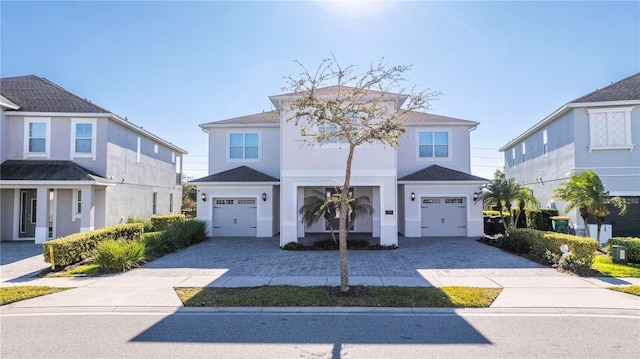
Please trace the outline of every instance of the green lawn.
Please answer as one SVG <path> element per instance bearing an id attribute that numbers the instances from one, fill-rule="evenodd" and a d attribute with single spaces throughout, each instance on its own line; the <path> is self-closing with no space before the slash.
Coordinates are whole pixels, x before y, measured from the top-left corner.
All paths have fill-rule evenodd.
<path id="1" fill-rule="evenodd" d="M 4 305 L 15 302 L 40 296 L 56 293 L 71 288 L 63 288 L 40 286 L 14 286 L 10 287 L 0 287 L 0 305 Z"/>
<path id="2" fill-rule="evenodd" d="M 634 285 L 630 286 L 612 287 L 610 287 L 606 288 L 608 289 L 625 293 L 632 294 L 638 296 L 640 296 L 640 286 Z"/>
<path id="3" fill-rule="evenodd" d="M 640 277 L 640 264 L 617 264 L 613 263 L 611 257 L 601 256 L 596 256 L 593 263 L 591 267 L 592 268 L 599 271 L 603 274 L 608 276 L 617 277 Z"/>
<path id="4" fill-rule="evenodd" d="M 45 276 L 48 277 L 64 277 L 85 276 L 92 277 L 99 276 L 101 272 L 100 273 L 100 268 L 97 264 L 89 263 L 87 264 L 83 264 L 76 267 L 69 271 L 51 272 Z"/>
<path id="5" fill-rule="evenodd" d="M 274 286 L 235 288 L 175 288 L 178 295 L 186 307 L 230 307 L 239 306 L 278 307 L 301 306 L 338 306 L 342 307 L 351 306 L 374 307 L 488 307 L 495 299 L 502 289 L 496 288 L 450 287 L 377 287 L 351 286 L 360 296 L 340 296 L 334 294 L 335 288 L 325 286 L 303 287 L 280 285 Z"/>

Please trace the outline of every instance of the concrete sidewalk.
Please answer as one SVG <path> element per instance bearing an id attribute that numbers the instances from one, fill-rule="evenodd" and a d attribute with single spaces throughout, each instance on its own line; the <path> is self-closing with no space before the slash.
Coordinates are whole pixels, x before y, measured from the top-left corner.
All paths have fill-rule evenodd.
<path id="1" fill-rule="evenodd" d="M 10 283 L 4 282 L 1 286 L 18 285 L 43 285 L 61 287 L 76 287 L 74 289 L 10 304 L 2 308 L 3 313 L 19 308 L 112 307 L 138 307 L 142 308 L 179 307 L 183 305 L 172 288 L 177 287 L 247 287 L 269 285 L 282 285 L 311 286 L 322 285 L 333 286 L 339 284 L 339 277 L 239 277 L 225 276 L 222 272 L 220 276 L 205 276 L 141 277 L 117 275 L 97 278 L 43 278 Z M 396 277 L 350 277 L 350 285 L 421 286 L 466 286 L 502 288 L 502 291 L 490 308 L 564 308 L 640 310 L 640 297 L 605 289 L 610 286 L 629 285 L 640 285 L 640 278 L 585 278 L 573 276 L 559 277 L 447 277 L 418 278 Z"/>

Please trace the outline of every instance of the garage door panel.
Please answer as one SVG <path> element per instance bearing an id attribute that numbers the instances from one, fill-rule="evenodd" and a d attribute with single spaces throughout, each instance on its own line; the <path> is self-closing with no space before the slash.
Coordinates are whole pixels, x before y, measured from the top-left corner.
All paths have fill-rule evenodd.
<path id="1" fill-rule="evenodd" d="M 466 236 L 467 232 L 466 198 L 462 197 L 444 197 L 440 198 L 421 198 L 421 210 L 422 236 Z"/>
<path id="2" fill-rule="evenodd" d="M 257 207 L 255 198 L 217 198 L 213 200 L 213 236 L 230 236 L 234 237 L 249 236 L 255 237 L 257 234 Z"/>

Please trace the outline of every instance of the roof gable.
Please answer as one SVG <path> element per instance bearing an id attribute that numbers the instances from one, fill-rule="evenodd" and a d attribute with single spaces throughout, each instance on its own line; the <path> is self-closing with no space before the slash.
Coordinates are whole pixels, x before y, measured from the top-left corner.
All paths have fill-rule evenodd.
<path id="1" fill-rule="evenodd" d="M 43 160 L 7 160 L 0 165 L 0 180 L 7 181 L 11 180 L 34 181 L 110 181 L 95 173 L 71 161 Z"/>
<path id="2" fill-rule="evenodd" d="M 460 171 L 454 170 L 437 165 L 432 165 L 423 169 L 403 177 L 398 180 L 401 181 L 484 181 L 488 182 L 490 180 L 476 176 L 471 175 Z"/>
<path id="3" fill-rule="evenodd" d="M 246 166 L 240 166 L 240 167 L 210 175 L 202 178 L 190 181 L 196 183 L 201 182 L 278 182 L 278 179 Z"/>
<path id="4" fill-rule="evenodd" d="M 5 78 L 0 79 L 0 94 L 21 107 L 19 111 L 30 112 L 47 112 L 70 113 L 111 113 L 109 111 L 75 95 L 61 87 L 43 78 L 33 75 Z"/>

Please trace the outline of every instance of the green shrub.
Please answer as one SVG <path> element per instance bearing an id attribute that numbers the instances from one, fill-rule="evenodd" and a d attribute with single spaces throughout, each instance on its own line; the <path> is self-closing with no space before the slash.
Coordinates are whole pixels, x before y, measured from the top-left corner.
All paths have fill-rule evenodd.
<path id="1" fill-rule="evenodd" d="M 128 217 L 127 223 L 139 223 L 143 224 L 144 232 L 146 233 L 155 231 L 154 225 L 150 218 L 144 219 L 140 219 L 136 217 L 132 216 Z"/>
<path id="2" fill-rule="evenodd" d="M 184 214 L 172 214 L 168 215 L 156 216 L 149 218 L 152 223 L 155 231 L 162 231 L 169 227 L 173 223 L 177 221 L 185 221 L 186 217 Z"/>
<path id="3" fill-rule="evenodd" d="M 501 245 L 502 248 L 508 251 L 513 252 L 520 254 L 525 254 L 530 252 L 532 248 L 534 242 L 539 241 L 539 237 L 541 237 L 543 232 L 533 230 L 529 229 L 519 228 L 514 228 L 510 230 L 509 235 L 502 238 Z"/>
<path id="4" fill-rule="evenodd" d="M 162 240 L 165 241 L 172 251 L 174 251 L 199 242 L 206 240 L 206 226 L 204 222 L 195 220 L 186 220 L 184 221 L 175 221 L 166 228 L 161 234 Z"/>
<path id="5" fill-rule="evenodd" d="M 543 209 L 539 210 L 526 210 L 525 213 L 526 218 L 527 228 L 536 230 L 545 231 L 552 231 L 553 229 L 551 223 L 550 217 L 557 216 L 559 213 L 557 209 Z"/>
<path id="6" fill-rule="evenodd" d="M 286 250 L 299 250 L 304 247 L 299 243 L 295 242 L 290 242 L 286 244 L 282 247 L 282 248 Z"/>
<path id="7" fill-rule="evenodd" d="M 500 216 L 500 212 L 496 210 L 483 210 L 483 216 Z M 510 216 L 509 212 L 503 211 L 502 213 L 505 218 L 509 218 Z"/>
<path id="8" fill-rule="evenodd" d="M 132 223 L 130 224 L 117 225 L 99 229 L 92 231 L 77 233 L 61 238 L 48 241 L 43 243 L 43 252 L 45 261 L 51 264 L 50 252 L 50 248 L 53 248 L 55 263 L 56 268 L 63 268 L 69 265 L 77 263 L 89 258 L 93 255 L 98 243 L 106 240 L 119 238 L 131 240 L 139 238 L 143 231 L 143 223 Z"/>
<path id="9" fill-rule="evenodd" d="M 595 240 L 589 238 L 566 234 L 553 232 L 543 232 L 532 230 L 528 230 L 530 231 L 542 233 L 540 234 L 534 234 L 531 239 L 532 241 L 531 251 L 541 259 L 545 259 L 547 255 L 547 250 L 557 255 L 562 256 L 562 252 L 560 246 L 566 244 L 572 256 L 566 258 L 566 265 L 565 269 L 569 269 L 574 271 L 579 272 L 589 269 L 593 263 L 594 257 L 594 253 L 599 247 L 599 243 Z M 518 231 L 522 231 L 520 228 Z"/>
<path id="10" fill-rule="evenodd" d="M 614 237 L 609 240 L 607 246 L 609 253 L 611 253 L 611 245 L 621 245 L 626 247 L 626 253 L 628 261 L 632 263 L 640 263 L 640 238 L 628 237 Z"/>
<path id="11" fill-rule="evenodd" d="M 162 232 L 152 232 L 150 233 L 145 233 L 140 237 L 140 241 L 145 244 L 145 255 L 147 259 L 151 259 L 159 257 L 163 255 L 171 252 L 173 247 L 171 243 L 168 242 L 167 238 L 162 235 Z"/>
<path id="12" fill-rule="evenodd" d="M 100 242 L 95 251 L 94 263 L 100 266 L 100 268 L 107 270 L 124 272 L 137 267 L 145 261 L 145 244 L 137 240 L 110 239 Z"/>

